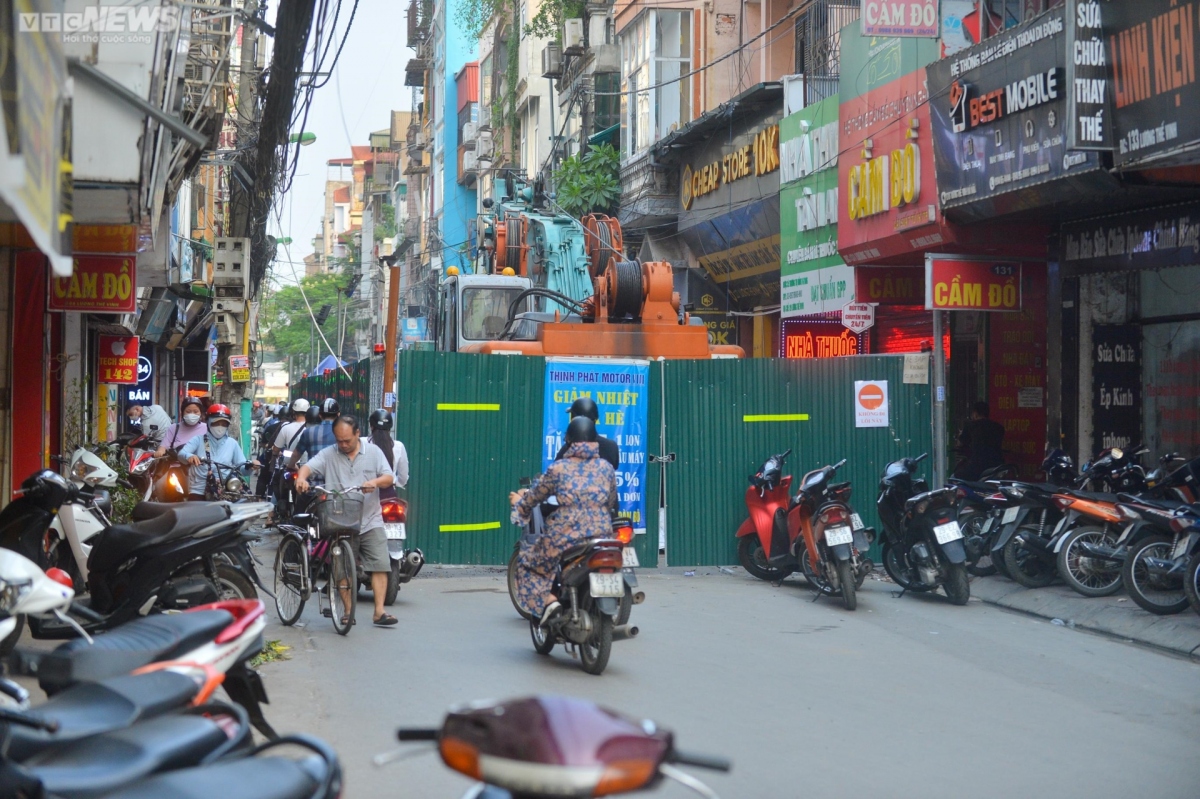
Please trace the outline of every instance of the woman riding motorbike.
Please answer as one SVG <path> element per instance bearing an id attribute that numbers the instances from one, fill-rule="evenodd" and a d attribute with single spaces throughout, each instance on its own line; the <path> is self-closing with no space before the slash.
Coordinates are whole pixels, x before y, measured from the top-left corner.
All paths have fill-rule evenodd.
<path id="1" fill-rule="evenodd" d="M 563 552 L 577 543 L 610 534 L 611 528 L 611 509 L 616 495 L 615 474 L 612 465 L 600 457 L 595 423 L 584 415 L 571 420 L 566 432 L 568 448 L 562 459 L 556 461 L 525 490 L 511 493 L 512 523 L 520 525 L 528 524 L 533 509 L 551 496 L 557 497 L 558 509 L 546 522 L 545 533 L 521 551 L 518 561 L 517 589 L 520 600 L 545 625 L 561 607 L 558 599 L 552 592 Z"/>

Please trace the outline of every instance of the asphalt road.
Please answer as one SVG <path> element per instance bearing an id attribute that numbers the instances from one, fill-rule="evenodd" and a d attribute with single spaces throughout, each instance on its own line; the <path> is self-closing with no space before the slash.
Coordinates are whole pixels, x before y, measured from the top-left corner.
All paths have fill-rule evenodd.
<path id="1" fill-rule="evenodd" d="M 921 799 L 1005 797 L 1192 799 L 1200 793 L 1200 664 L 972 602 L 967 607 L 952 607 L 943 598 L 913 595 L 895 599 L 892 584 L 868 580 L 853 614 L 827 598 L 814 603 L 802 580 L 792 579 L 780 587 L 707 568 L 693 575 L 641 573 L 647 602 L 633 609 L 639 637 L 615 643 L 608 670 L 599 678 L 587 675 L 558 647 L 549 659 L 533 653 L 528 628 L 510 606 L 503 575 L 427 568 L 397 601 L 398 628 L 374 628 L 364 595 L 357 627 L 342 639 L 310 603 L 298 628 L 269 627 L 266 634 L 294 647 L 290 659 L 261 668 L 272 702 L 266 711 L 279 730 L 315 732 L 335 745 L 347 770 L 346 797 L 459 797 L 470 783 L 444 767 L 433 752 L 376 769 L 371 755 L 395 748 L 393 733 L 397 726 L 434 726 L 454 702 L 551 692 L 586 697 L 675 730 L 679 747 L 731 757 L 735 768 L 727 777 L 692 770 L 726 799 L 871 796 Z M 654 793 L 663 799 L 695 795 L 668 783 Z"/>

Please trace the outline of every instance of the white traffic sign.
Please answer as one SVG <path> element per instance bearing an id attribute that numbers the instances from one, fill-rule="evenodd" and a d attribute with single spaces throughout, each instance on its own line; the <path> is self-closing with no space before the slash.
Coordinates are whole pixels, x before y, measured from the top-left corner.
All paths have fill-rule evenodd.
<path id="1" fill-rule="evenodd" d="M 851 302 L 845 305 L 842 310 L 842 324 L 856 334 L 860 334 L 873 326 L 875 322 L 875 306 L 872 304 Z"/>

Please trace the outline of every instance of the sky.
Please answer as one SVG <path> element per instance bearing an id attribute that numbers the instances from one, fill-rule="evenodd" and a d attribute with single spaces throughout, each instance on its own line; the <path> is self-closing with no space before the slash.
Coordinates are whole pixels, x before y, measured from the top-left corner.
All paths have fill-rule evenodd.
<path id="1" fill-rule="evenodd" d="M 360 0 L 346 43 L 329 82 L 315 92 L 305 129 L 317 135 L 315 143 L 300 148 L 299 166 L 289 192 L 277 198 L 276 207 L 279 219 L 273 219 L 268 229 L 272 235 L 294 239 L 289 248 L 280 247 L 273 274 L 277 284 L 295 283 L 288 261 L 294 262 L 296 276 L 303 277 L 303 258 L 312 252 L 311 238 L 319 232 L 324 206 L 324 187 L 328 160 L 351 156 L 351 144 L 367 145 L 370 131 L 390 128 L 391 110 L 411 110 L 413 88 L 404 86 L 404 67 L 416 53 L 407 46 L 407 3 L 403 0 Z M 346 25 L 353 0 L 343 0 L 335 40 L 327 59 L 326 70 Z M 311 69 L 311 57 L 304 68 Z M 299 133 L 299 122 L 292 132 Z"/>

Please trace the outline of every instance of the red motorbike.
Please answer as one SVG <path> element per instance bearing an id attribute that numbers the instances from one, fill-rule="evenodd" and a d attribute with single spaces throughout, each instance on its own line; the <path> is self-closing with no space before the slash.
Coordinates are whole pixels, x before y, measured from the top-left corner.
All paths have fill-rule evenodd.
<path id="1" fill-rule="evenodd" d="M 801 568 L 810 584 L 824 594 L 841 593 L 849 610 L 856 605 L 855 592 L 874 566 L 864 555 L 875 532 L 865 527 L 860 517 L 849 505 L 851 487 L 848 482 L 831 483 L 830 479 L 845 462 L 812 471 L 805 475 L 795 497 L 790 496 L 791 476 L 782 476 L 783 464 L 791 449 L 768 459 L 750 481 L 745 497 L 749 516 L 737 530 L 739 562 L 752 576 L 775 583 Z"/>

